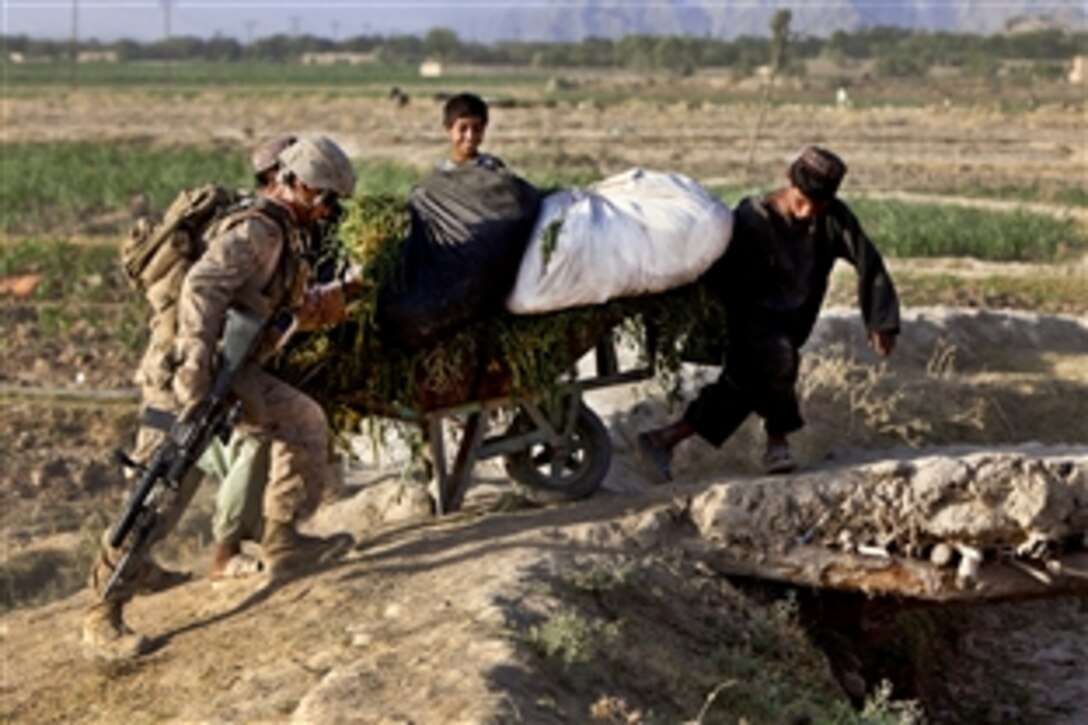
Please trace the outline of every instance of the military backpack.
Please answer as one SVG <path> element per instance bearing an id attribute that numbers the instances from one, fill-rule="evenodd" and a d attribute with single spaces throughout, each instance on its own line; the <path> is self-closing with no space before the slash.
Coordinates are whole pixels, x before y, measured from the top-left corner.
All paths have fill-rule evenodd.
<path id="1" fill-rule="evenodd" d="M 121 263 L 127 280 L 138 291 L 145 292 L 180 266 L 187 268 L 204 252 L 203 234 L 213 222 L 227 214 L 239 201 L 238 195 L 218 185 L 207 184 L 181 191 L 167 209 L 161 221 L 156 222 L 149 217 L 142 217 L 135 222 L 121 248 Z"/>

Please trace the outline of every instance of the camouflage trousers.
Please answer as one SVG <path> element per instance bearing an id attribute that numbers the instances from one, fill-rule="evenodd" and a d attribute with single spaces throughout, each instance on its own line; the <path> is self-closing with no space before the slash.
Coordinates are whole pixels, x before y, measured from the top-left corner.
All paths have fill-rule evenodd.
<path id="1" fill-rule="evenodd" d="M 259 445 L 267 447 L 267 480 L 263 496 L 263 520 L 289 524 L 313 512 L 331 475 L 327 449 L 327 422 L 321 406 L 304 394 L 255 366 L 249 366 L 235 387 L 235 392 L 243 402 L 243 422 L 240 433 L 252 432 L 262 437 Z M 223 462 L 222 449 L 212 446 L 174 492 L 165 492 L 156 503 L 159 519 L 154 541 L 160 541 L 175 528 L 206 473 L 217 476 L 234 471 L 232 461 Z M 239 480 L 229 492 L 227 503 L 241 508 L 246 525 L 240 520 L 233 523 L 254 533 L 251 477 L 259 467 L 255 460 L 247 472 L 238 471 Z M 109 546 L 106 531 L 90 575 L 90 588 L 101 595 L 112 572 L 120 560 L 122 552 Z M 111 600 L 123 602 L 131 599 L 139 590 L 146 572 L 145 562 L 130 562 L 124 577 L 109 595 Z M 136 448 L 132 457 L 139 462 L 146 461 L 165 438 L 166 432 L 143 425 L 138 431 Z M 164 391 L 144 388 L 144 405 L 168 410 L 173 408 L 173 397 Z M 221 531 L 228 535 L 231 524 L 227 523 Z"/>

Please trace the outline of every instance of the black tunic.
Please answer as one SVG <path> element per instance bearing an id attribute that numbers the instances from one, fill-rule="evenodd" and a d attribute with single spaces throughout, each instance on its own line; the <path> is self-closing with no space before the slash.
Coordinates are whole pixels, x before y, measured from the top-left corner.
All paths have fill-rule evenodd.
<path id="1" fill-rule="evenodd" d="M 858 301 L 867 330 L 871 332 L 899 332 L 899 308 L 897 296 L 880 254 L 865 234 L 853 213 L 838 199 L 833 200 L 825 211 L 811 220 L 798 222 L 781 214 L 766 197 L 744 199 L 737 208 L 733 238 L 727 251 L 708 273 L 706 282 L 722 298 L 730 317 L 731 333 L 742 334 L 747 331 L 773 330 L 785 333 L 797 348 L 804 344 L 811 332 L 825 297 L 832 268 L 837 259 L 844 259 L 856 268 L 858 281 Z"/>
<path id="2" fill-rule="evenodd" d="M 767 432 L 781 436 L 804 426 L 795 392 L 800 348 L 810 335 L 826 294 L 831 271 L 836 259 L 844 259 L 857 269 L 859 306 L 868 332 L 899 332 L 899 307 L 896 293 L 881 256 L 847 206 L 835 198 L 825 210 L 810 220 L 798 221 L 780 213 L 766 197 L 744 199 L 737 208 L 733 238 L 726 253 L 706 274 L 702 283 L 723 303 L 727 319 L 725 363 L 718 381 L 703 388 L 684 416 L 698 434 L 714 445 L 721 445 L 752 411 L 763 417 Z"/>

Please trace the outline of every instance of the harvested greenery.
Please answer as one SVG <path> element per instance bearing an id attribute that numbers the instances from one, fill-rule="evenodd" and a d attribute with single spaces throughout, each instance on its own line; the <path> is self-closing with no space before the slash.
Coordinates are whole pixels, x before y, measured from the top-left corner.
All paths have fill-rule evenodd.
<path id="1" fill-rule="evenodd" d="M 349 319 L 339 326 L 295 341 L 277 362 L 277 373 L 298 385 L 324 405 L 336 427 L 353 426 L 361 416 L 375 413 L 404 417 L 480 399 L 510 395 L 545 394 L 572 377 L 577 360 L 596 345 L 610 329 L 619 326 L 619 335 L 638 346 L 645 361 L 655 360 L 665 381 L 675 387 L 684 347 L 678 343 L 688 336 L 695 322 L 707 319 L 707 310 L 713 308 L 705 292 L 694 285 L 659 295 L 615 301 L 599 306 L 576 308 L 543 315 L 518 316 L 500 312 L 470 323 L 435 344 L 411 351 L 384 343 L 376 314 L 381 291 L 400 271 L 401 245 L 411 224 L 403 197 L 379 196 L 353 199 L 340 230 L 339 252 L 344 262 L 362 267 L 362 293 L 349 310 Z M 704 337 L 712 344 L 720 343 L 712 332 Z"/>

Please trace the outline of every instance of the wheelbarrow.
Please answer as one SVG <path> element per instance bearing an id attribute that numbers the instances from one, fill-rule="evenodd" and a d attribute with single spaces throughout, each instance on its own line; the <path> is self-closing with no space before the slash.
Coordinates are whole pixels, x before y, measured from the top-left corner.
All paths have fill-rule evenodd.
<path id="1" fill-rule="evenodd" d="M 500 360 L 486 360 L 437 387 L 422 380 L 411 402 L 380 402 L 352 392 L 338 397 L 338 402 L 365 415 L 385 417 L 420 425 L 437 489 L 436 511 L 440 515 L 455 511 L 461 506 L 476 462 L 502 456 L 507 474 L 532 501 L 576 500 L 588 497 L 597 491 L 609 471 L 612 455 L 611 441 L 605 424 L 585 401 L 585 392 L 650 379 L 655 373 L 653 358 L 626 369 L 619 368 L 614 328 L 622 320 L 613 315 L 571 331 L 566 349 L 549 353 L 567 355 L 572 373 L 546 390 L 517 391 L 508 365 Z M 595 348 L 593 374 L 579 373 L 575 362 Z M 490 430 L 497 423 L 507 423 L 502 431 Z M 452 460 L 446 444 L 455 441 Z"/>

